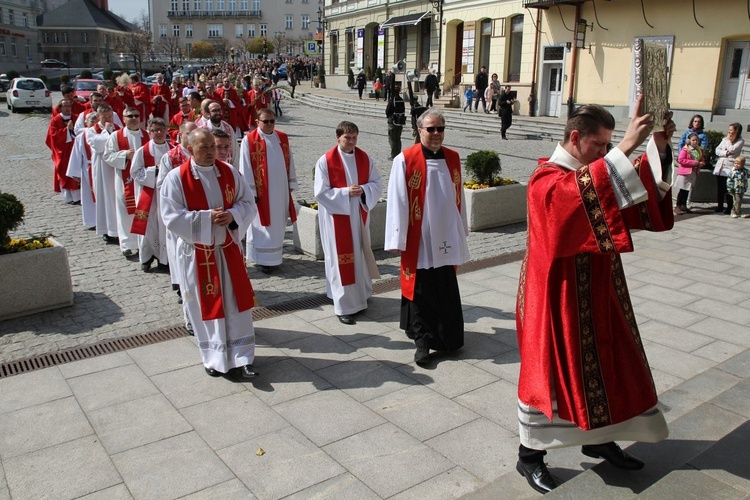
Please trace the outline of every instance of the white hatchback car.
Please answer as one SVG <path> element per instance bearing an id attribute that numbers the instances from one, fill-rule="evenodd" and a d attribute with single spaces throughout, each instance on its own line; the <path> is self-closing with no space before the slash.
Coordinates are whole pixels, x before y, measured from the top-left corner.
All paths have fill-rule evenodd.
<path id="1" fill-rule="evenodd" d="M 51 94 L 42 80 L 37 78 L 19 77 L 11 81 L 10 86 L 7 91 L 6 100 L 8 109 L 15 113 L 19 110 L 24 109 L 42 109 L 52 112 L 52 101 Z"/>

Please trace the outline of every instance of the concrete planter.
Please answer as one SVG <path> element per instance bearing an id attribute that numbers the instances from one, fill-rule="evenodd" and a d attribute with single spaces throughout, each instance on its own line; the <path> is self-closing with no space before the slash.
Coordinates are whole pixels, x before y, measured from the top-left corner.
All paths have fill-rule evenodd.
<path id="1" fill-rule="evenodd" d="M 318 216 L 318 211 L 305 206 L 300 206 L 297 216 L 297 220 L 293 227 L 293 242 L 295 250 L 318 260 L 324 260 L 324 255 L 320 235 Z M 380 202 L 373 209 L 370 214 L 370 224 L 371 246 L 373 250 L 379 250 L 384 248 L 386 210 L 386 202 Z"/>
<path id="2" fill-rule="evenodd" d="M 476 231 L 526 221 L 526 209 L 527 205 L 526 198 L 527 184 L 520 183 L 511 185 L 472 190 L 464 188 L 468 223 L 470 231 Z"/>
<path id="3" fill-rule="evenodd" d="M 56 246 L 0 256 L 0 274 L 3 278 L 3 285 L 0 289 L 0 320 L 8 319 L 73 305 L 73 291 L 67 253 L 64 247 L 50 237 L 50 241 Z"/>

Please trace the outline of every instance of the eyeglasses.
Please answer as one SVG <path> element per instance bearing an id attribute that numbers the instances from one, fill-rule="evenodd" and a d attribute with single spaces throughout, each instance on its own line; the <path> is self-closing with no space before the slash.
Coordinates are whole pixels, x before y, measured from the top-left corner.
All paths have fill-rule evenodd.
<path id="1" fill-rule="evenodd" d="M 126 118 L 138 118 L 141 116 L 138 114 L 133 114 L 129 115 L 122 115 Z"/>
<path id="2" fill-rule="evenodd" d="M 268 119 L 264 120 L 258 120 L 261 122 L 265 124 L 274 124 L 275 122 L 275 120 L 273 119 Z"/>
<path id="3" fill-rule="evenodd" d="M 166 131 L 167 130 L 162 128 L 159 128 L 155 129 L 149 129 L 149 132 L 152 133 L 165 133 Z"/>
<path id="4" fill-rule="evenodd" d="M 446 127 L 444 126 L 434 126 L 430 127 L 422 128 L 429 133 L 433 133 L 437 132 L 440 133 L 444 133 Z"/>

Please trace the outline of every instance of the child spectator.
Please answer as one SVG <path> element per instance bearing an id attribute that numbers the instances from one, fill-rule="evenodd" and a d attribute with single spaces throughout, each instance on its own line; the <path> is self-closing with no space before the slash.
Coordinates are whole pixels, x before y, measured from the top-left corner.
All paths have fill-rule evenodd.
<path id="1" fill-rule="evenodd" d="M 731 217 L 736 218 L 740 217 L 745 218 L 750 218 L 749 214 L 741 215 L 741 206 L 743 196 L 748 186 L 748 172 L 745 166 L 745 157 L 740 156 L 734 160 L 734 167 L 730 175 L 727 179 L 727 192 L 733 197 L 733 205 Z"/>
<path id="2" fill-rule="evenodd" d="M 374 94 L 375 92 L 376 101 L 379 101 L 380 96 L 383 88 L 383 84 L 381 83 L 379 78 L 378 77 L 373 85 Z"/>
<path id="3" fill-rule="evenodd" d="M 678 157 L 678 162 L 679 166 L 674 183 L 674 187 L 678 192 L 676 204 L 674 211 L 674 215 L 680 215 L 692 212 L 687 207 L 688 196 L 696 180 L 699 169 L 705 165 L 705 159 L 703 154 L 703 150 L 700 145 L 700 139 L 697 133 L 690 133 L 686 145 L 680 151 Z"/>
<path id="4" fill-rule="evenodd" d="M 468 86 L 465 92 L 465 105 L 463 109 L 464 113 L 468 107 L 470 113 L 471 111 L 472 113 L 471 106 L 473 101 L 478 95 L 477 91 L 473 91 L 470 86 Z"/>

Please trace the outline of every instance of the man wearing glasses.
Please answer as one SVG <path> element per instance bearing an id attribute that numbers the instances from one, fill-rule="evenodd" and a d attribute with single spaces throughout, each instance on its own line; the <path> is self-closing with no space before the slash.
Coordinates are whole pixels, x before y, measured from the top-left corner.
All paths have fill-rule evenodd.
<path id="1" fill-rule="evenodd" d="M 401 253 L 400 277 L 402 298 L 400 326 L 416 344 L 415 362 L 421 366 L 430 362 L 430 350 L 455 351 L 464 345 L 464 329 L 461 302 L 455 268 L 469 259 L 467 218 L 465 213 L 460 159 L 457 152 L 442 146 L 445 129 L 445 117 L 432 107 L 416 120 L 420 142 L 406 149 L 394 159 L 389 181 L 385 244 L 385 249 Z"/>
<path id="2" fill-rule="evenodd" d="M 165 266 L 169 263 L 166 246 L 166 229 L 159 215 L 158 200 L 159 196 L 155 191 L 158 174 L 158 166 L 163 156 L 168 153 L 170 147 L 166 140 L 167 134 L 166 124 L 162 118 L 151 118 L 148 129 L 150 140 L 135 152 L 131 168 L 131 176 L 135 183 L 137 205 L 131 230 L 137 237 L 141 267 L 144 272 L 149 272 L 153 261 L 157 259 L 159 266 Z"/>
<path id="3" fill-rule="evenodd" d="M 562 140 L 551 158 L 536 169 L 528 183 L 528 246 L 521 272 L 516 312 L 517 331 L 521 362 L 518 395 L 520 444 L 517 470 L 535 490 L 545 494 L 560 483 L 547 469 L 543 459 L 548 449 L 581 445 L 584 456 L 606 459 L 613 467 L 631 471 L 643 468 L 644 463 L 618 447 L 616 440 L 658 442 L 668 435 L 667 425 L 657 405 L 657 394 L 636 323 L 619 253 L 633 251 L 631 229 L 663 231 L 673 227 L 670 185 L 672 160 L 669 140 L 675 129 L 669 112 L 663 132 L 654 133 L 643 155 L 632 164 L 627 157 L 648 137 L 654 126 L 651 114 L 641 113 L 642 98 L 621 142 L 607 153 L 615 123 L 608 111 L 597 105 L 582 106 L 569 117 Z"/>
<path id="4" fill-rule="evenodd" d="M 130 172 L 132 160 L 136 150 L 143 146 L 149 139 L 148 132 L 140 127 L 141 116 L 137 108 L 129 107 L 124 110 L 125 127 L 111 134 L 105 146 L 103 157 L 106 164 L 115 170 L 115 201 L 117 220 L 117 231 L 119 238 L 120 248 L 124 257 L 129 258 L 135 255 L 138 251 L 138 242 L 136 237 L 131 231 L 134 215 L 136 210 L 135 191 L 135 186 Z"/>

